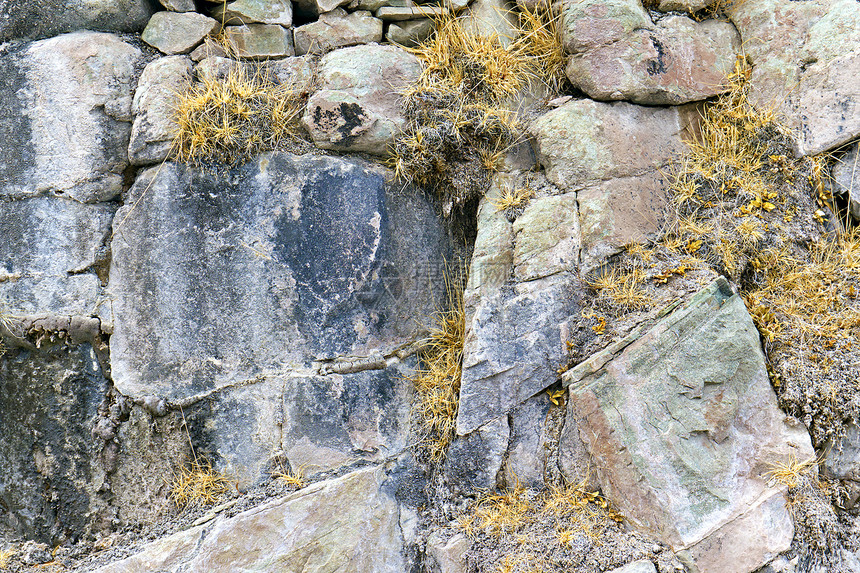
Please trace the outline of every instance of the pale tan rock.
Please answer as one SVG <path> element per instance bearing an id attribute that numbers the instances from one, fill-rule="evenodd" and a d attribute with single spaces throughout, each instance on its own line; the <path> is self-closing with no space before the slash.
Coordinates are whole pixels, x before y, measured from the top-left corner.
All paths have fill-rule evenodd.
<path id="1" fill-rule="evenodd" d="M 764 0 L 760 2 L 732 3 L 727 9 L 744 42 L 745 52 L 754 65 L 750 81 L 752 102 L 764 109 L 778 108 L 788 125 L 796 133 L 799 154 L 810 155 L 834 149 L 860 136 L 859 86 L 856 79 L 860 70 L 860 4 L 851 0 L 833 0 L 829 2 L 793 2 L 789 0 Z"/>
<path id="2" fill-rule="evenodd" d="M 460 17 L 463 29 L 477 35 L 498 38 L 502 45 L 509 46 L 518 36 L 518 27 L 517 17 L 512 8 L 512 4 L 506 0 L 475 0 Z"/>
<path id="3" fill-rule="evenodd" d="M 175 118 L 178 95 L 188 88 L 191 80 L 191 60 L 186 56 L 168 56 L 149 63 L 142 73 L 133 101 L 133 111 L 135 115 L 129 146 L 129 159 L 132 165 L 141 165 L 157 163 L 167 158 L 172 147 L 176 128 Z"/>
<path id="4" fill-rule="evenodd" d="M 390 42 L 409 47 L 414 46 L 428 38 L 432 32 L 434 28 L 432 19 L 424 18 L 423 19 L 411 20 L 391 24 L 386 33 L 386 39 Z"/>
<path id="5" fill-rule="evenodd" d="M 375 14 L 377 18 L 387 21 L 397 21 L 412 20 L 418 18 L 435 18 L 443 16 L 447 14 L 448 10 L 442 7 L 415 5 L 413 6 L 384 6 L 376 10 Z"/>
<path id="6" fill-rule="evenodd" d="M 688 150 L 682 136 L 693 128 L 697 115 L 695 109 L 690 107 L 654 108 L 638 106 L 621 102 L 611 104 L 584 100 L 572 100 L 545 114 L 533 122 L 529 128 L 537 143 L 538 157 L 550 180 L 564 190 L 573 191 L 597 181 L 638 175 L 664 167 Z"/>
<path id="7" fill-rule="evenodd" d="M 427 548 L 429 556 L 435 561 L 436 569 L 433 570 L 437 573 L 467 573 L 466 554 L 471 545 L 469 541 L 463 534 L 459 533 L 446 540 L 437 532 L 432 534 L 427 541 Z"/>
<path id="8" fill-rule="evenodd" d="M 370 573 L 402 573 L 406 568 L 401 552 L 402 538 L 398 517 L 399 513 L 397 502 L 381 489 L 386 475 L 380 466 L 351 472 L 340 478 L 316 483 L 285 497 L 277 499 L 229 518 L 218 515 L 213 522 L 195 527 L 147 545 L 137 554 L 97 570 L 101 573 L 141 573 L 151 571 L 202 573 L 217 571 L 245 570 L 290 571 L 300 562 L 304 571 L 360 571 Z"/>
<path id="9" fill-rule="evenodd" d="M 566 73 L 572 83 L 592 98 L 605 101 L 622 100 L 651 105 L 679 104 L 706 99 L 725 91 L 740 47 L 740 39 L 730 23 L 712 21 L 700 23 L 683 16 L 669 16 L 652 25 L 613 37 L 592 39 L 592 43 L 579 47 L 567 62 Z M 623 25 L 618 23 L 617 28 L 623 31 Z M 599 43 L 611 39 L 611 43 Z"/>

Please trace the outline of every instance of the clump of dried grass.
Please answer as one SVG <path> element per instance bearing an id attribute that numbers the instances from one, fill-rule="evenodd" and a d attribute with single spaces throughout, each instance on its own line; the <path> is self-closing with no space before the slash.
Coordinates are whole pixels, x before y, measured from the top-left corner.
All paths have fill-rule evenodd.
<path id="1" fill-rule="evenodd" d="M 186 91 L 178 94 L 175 115 L 175 135 L 173 151 L 177 160 L 199 166 L 225 165 L 230 166 L 259 153 L 277 148 L 284 139 L 296 135 L 304 102 L 304 93 L 276 83 L 263 72 L 250 73 L 246 65 L 237 63 L 229 72 L 226 78 L 213 77 L 191 84 Z"/>
<path id="2" fill-rule="evenodd" d="M 210 505 L 215 503 L 235 487 L 235 482 L 224 474 L 214 469 L 209 461 L 196 459 L 181 467 L 174 474 L 170 486 L 170 498 L 178 508 L 183 508 L 190 505 Z"/>
<path id="3" fill-rule="evenodd" d="M 509 551 L 496 551 L 494 561 L 480 563 L 479 571 L 507 572 L 556 571 L 565 570 L 565 560 L 576 562 L 574 554 L 598 545 L 606 531 L 621 522 L 622 518 L 598 492 L 590 491 L 582 484 L 569 484 L 540 491 L 529 489 L 518 484 L 514 487 L 498 493 L 487 493 L 478 500 L 472 510 L 459 518 L 457 527 L 477 544 L 505 548 Z"/>
<path id="4" fill-rule="evenodd" d="M 435 190 L 442 200 L 445 214 L 461 208 L 482 195 L 488 185 L 488 174 L 498 169 L 503 155 L 522 138 L 523 131 L 513 110 L 518 95 L 535 82 L 542 82 L 557 89 L 562 83 L 564 59 L 559 30 L 559 14 L 548 9 L 525 10 L 519 13 L 521 29 L 516 40 L 506 46 L 496 34 L 484 35 L 476 33 L 453 15 L 437 19 L 435 31 L 428 40 L 411 50 L 423 63 L 423 71 L 418 81 L 403 91 L 403 105 L 407 123 L 393 146 L 391 162 L 398 177 Z"/>
<path id="5" fill-rule="evenodd" d="M 454 438 L 458 408 L 465 332 L 465 315 L 463 303 L 464 279 L 450 276 L 446 278 L 447 300 L 447 310 L 436 312 L 434 325 L 419 358 L 419 368 L 410 379 L 415 386 L 415 397 L 413 411 L 416 432 L 418 439 L 417 448 L 420 458 L 436 466 L 444 460 L 451 442 Z"/>
<path id="6" fill-rule="evenodd" d="M 17 552 L 14 547 L 10 547 L 0 551 L 0 569 L 6 569 L 8 566 L 11 559 Z"/>

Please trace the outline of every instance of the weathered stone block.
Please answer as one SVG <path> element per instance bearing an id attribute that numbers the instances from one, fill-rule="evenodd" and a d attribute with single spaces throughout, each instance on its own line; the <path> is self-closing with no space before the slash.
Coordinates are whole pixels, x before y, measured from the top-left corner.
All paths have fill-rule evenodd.
<path id="1" fill-rule="evenodd" d="M 317 147 L 342 151 L 362 151 L 379 155 L 386 154 L 396 135 L 405 124 L 400 104 L 399 90 L 417 80 L 421 72 L 421 66 L 417 58 L 400 48 L 393 46 L 365 45 L 336 50 L 323 57 L 319 67 L 320 89 L 310 98 L 302 121 Z"/>
<path id="2" fill-rule="evenodd" d="M 135 68 L 142 58 L 142 52 L 113 35 L 91 32 L 80 32 L 22 45 L 19 49 L 1 56 L 4 81 L 0 82 L 0 195 L 16 198 L 50 193 L 67 196 L 82 202 L 108 201 L 122 190 L 123 172 L 128 165 L 127 151 L 129 139 L 133 88 L 137 75 Z"/>
<path id="3" fill-rule="evenodd" d="M 593 458 L 604 493 L 636 527 L 659 538 L 696 565 L 702 573 L 725 571 L 726 562 L 736 571 L 753 571 L 790 547 L 794 528 L 781 490 L 769 486 L 766 474 L 776 462 L 814 457 L 806 428 L 788 426 L 771 390 L 757 331 L 740 298 L 721 277 L 640 337 L 631 336 L 565 373 L 562 382 L 570 388 L 568 423 L 577 424 L 581 438 Z"/>

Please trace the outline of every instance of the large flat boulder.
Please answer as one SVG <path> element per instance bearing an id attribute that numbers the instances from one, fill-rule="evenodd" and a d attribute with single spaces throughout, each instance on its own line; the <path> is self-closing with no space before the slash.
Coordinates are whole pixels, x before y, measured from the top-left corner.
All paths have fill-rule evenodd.
<path id="1" fill-rule="evenodd" d="M 88 0 L 84 2 L 77 0 L 5 0 L 0 11 L 0 43 L 18 39 L 38 39 L 78 30 L 93 30 L 109 32 L 140 32 L 147 23 L 154 10 L 153 4 L 147 0 Z"/>
<path id="2" fill-rule="evenodd" d="M 777 107 L 796 134 L 801 155 L 811 155 L 834 149 L 858 137 L 860 130 L 860 83 L 855 80 L 860 72 L 860 36 L 856 33 L 860 25 L 860 4 L 852 0 L 834 0 L 826 2 L 796 2 L 789 0 L 766 0 L 759 2 L 736 2 L 727 7 L 727 12 L 743 38 L 745 52 L 753 64 L 750 101 L 763 108 Z"/>
<path id="3" fill-rule="evenodd" d="M 569 388 L 568 424 L 574 424 L 594 463 L 603 492 L 637 528 L 660 539 L 701 572 L 751 572 L 790 547 L 794 531 L 782 489 L 770 486 L 767 473 L 776 463 L 815 458 L 806 428 L 787 424 L 769 382 L 758 333 L 741 299 L 721 277 L 694 296 L 689 302 L 638 337 L 632 334 L 565 373 L 562 383 Z"/>
<path id="4" fill-rule="evenodd" d="M 285 497 L 277 499 L 229 518 L 218 515 L 212 522 L 185 530 L 147 545 L 137 554 L 99 569 L 99 573 L 142 573 L 156 570 L 174 573 L 243 570 L 314 572 L 319 571 L 359 571 L 369 573 L 401 573 L 408 569 L 402 554 L 404 536 L 400 524 L 400 512 L 396 499 L 388 493 L 389 488 L 383 467 L 372 467 L 350 473 L 340 478 L 316 483 Z"/>
<path id="5" fill-rule="evenodd" d="M 128 165 L 127 151 L 129 139 L 133 90 L 139 73 L 136 68 L 143 56 L 141 51 L 114 35 L 94 32 L 78 32 L 23 45 L 16 50 L 0 57 L 3 78 L 0 87 L 0 196 L 15 198 L 47 194 L 63 195 L 82 202 L 108 201 L 118 195 L 122 189 L 124 171 Z"/>
<path id="6" fill-rule="evenodd" d="M 184 408 L 195 441 L 222 467 L 245 479 L 257 480 L 270 458 L 280 451 L 292 465 L 314 473 L 362 459 L 377 460 L 405 449 L 411 385 L 405 378 L 411 366 L 408 349 L 445 295 L 442 273 L 453 244 L 427 199 L 416 193 L 397 193 L 385 183 L 388 171 L 357 160 L 284 154 L 264 155 L 229 174 L 211 175 L 170 162 L 144 172 L 132 188 L 127 203 L 115 219 L 109 289 L 111 308 L 104 307 L 103 322 L 113 324 L 111 343 L 112 376 L 117 389 L 137 403 L 162 399 L 168 409 Z"/>

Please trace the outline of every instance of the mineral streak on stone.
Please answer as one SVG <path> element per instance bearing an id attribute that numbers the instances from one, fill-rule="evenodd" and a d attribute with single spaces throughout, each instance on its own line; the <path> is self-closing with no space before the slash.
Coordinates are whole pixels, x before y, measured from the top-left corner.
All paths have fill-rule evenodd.
<path id="1" fill-rule="evenodd" d="M 630 337 L 589 358 L 562 376 L 570 392 L 568 424 L 573 422 L 595 463 L 603 492 L 636 527 L 666 542 L 704 573 L 725 571 L 725 563 L 732 563 L 732 570 L 752 571 L 790 547 L 794 528 L 781 490 L 768 486 L 765 474 L 777 462 L 814 457 L 806 428 L 788 426 L 769 384 L 758 334 L 741 299 L 721 277 L 639 338 Z"/>
<path id="2" fill-rule="evenodd" d="M 421 72 L 421 65 L 416 57 L 402 49 L 394 46 L 363 45 L 337 50 L 323 57 L 319 66 L 320 89 L 310 98 L 302 122 L 319 148 L 343 151 L 366 152 L 378 155 L 386 154 L 396 135 L 405 123 L 400 104 L 398 90 L 417 80 Z"/>

